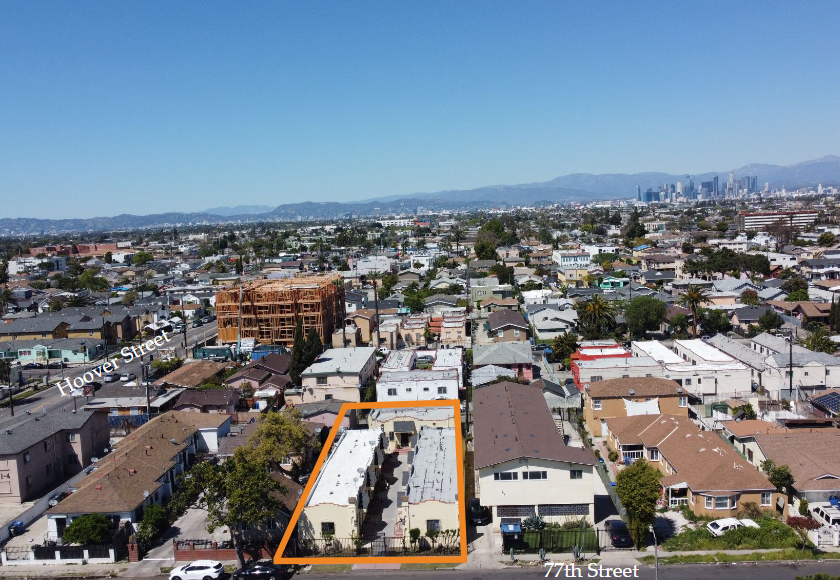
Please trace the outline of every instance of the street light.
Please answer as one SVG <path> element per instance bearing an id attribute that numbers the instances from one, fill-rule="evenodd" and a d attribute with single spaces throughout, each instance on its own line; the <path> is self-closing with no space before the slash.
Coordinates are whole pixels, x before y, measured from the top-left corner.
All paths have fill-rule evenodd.
<path id="1" fill-rule="evenodd" d="M 653 524 L 649 526 L 649 531 L 652 533 L 654 542 L 655 564 L 655 580 L 658 580 L 658 551 L 657 540 Z"/>

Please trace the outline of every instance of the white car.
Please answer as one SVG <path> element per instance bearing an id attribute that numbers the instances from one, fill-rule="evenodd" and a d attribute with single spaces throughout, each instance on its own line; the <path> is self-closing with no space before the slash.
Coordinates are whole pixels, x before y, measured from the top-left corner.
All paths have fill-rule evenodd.
<path id="1" fill-rule="evenodd" d="M 169 575 L 169 580 L 215 580 L 221 577 L 224 573 L 223 565 L 219 561 L 205 560 L 197 560 L 185 565 L 173 568 Z"/>
<path id="2" fill-rule="evenodd" d="M 731 530 L 737 529 L 741 527 L 748 527 L 757 528 L 761 527 L 753 520 L 749 519 L 723 518 L 708 523 L 706 527 L 709 532 L 714 536 L 718 537 Z"/>
<path id="3" fill-rule="evenodd" d="M 133 373 L 128 372 L 130 373 L 123 373 L 120 377 L 120 381 L 122 382 L 126 382 L 136 380 L 137 376 Z"/>

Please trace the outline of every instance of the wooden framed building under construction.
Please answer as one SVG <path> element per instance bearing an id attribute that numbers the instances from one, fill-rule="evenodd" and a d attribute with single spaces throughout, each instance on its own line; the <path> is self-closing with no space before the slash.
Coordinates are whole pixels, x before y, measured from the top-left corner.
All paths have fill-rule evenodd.
<path id="1" fill-rule="evenodd" d="M 219 342 L 229 344 L 236 343 L 240 333 L 240 293 L 241 297 L 241 339 L 254 339 L 256 344 L 292 346 L 297 319 L 301 318 L 304 335 L 311 328 L 315 328 L 324 344 L 331 343 L 333 330 L 343 324 L 344 310 L 344 283 L 342 275 L 301 275 L 291 278 L 262 280 L 243 285 L 229 286 L 216 293 L 216 306 Z"/>

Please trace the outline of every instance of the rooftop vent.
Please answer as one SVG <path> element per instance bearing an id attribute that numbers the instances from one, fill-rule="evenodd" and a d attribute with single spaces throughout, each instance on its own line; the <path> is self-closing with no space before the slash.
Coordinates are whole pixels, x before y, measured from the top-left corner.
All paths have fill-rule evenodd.
<path id="1" fill-rule="evenodd" d="M 630 395 L 634 395 L 636 394 L 634 389 L 630 389 L 629 392 Z"/>
<path id="2" fill-rule="evenodd" d="M 680 387 L 679 387 L 676 389 L 677 393 L 683 393 L 683 389 Z"/>

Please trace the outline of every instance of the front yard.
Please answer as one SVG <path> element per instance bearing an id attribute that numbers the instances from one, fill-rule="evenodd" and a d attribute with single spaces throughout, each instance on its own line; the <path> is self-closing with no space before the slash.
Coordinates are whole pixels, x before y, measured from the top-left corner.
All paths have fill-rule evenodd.
<path id="1" fill-rule="evenodd" d="M 794 529 L 779 521 L 772 518 L 761 518 L 755 521 L 760 525 L 759 529 L 744 527 L 727 532 L 719 537 L 715 537 L 707 530 L 703 524 L 697 529 L 684 531 L 668 539 L 662 544 L 662 548 L 667 551 L 734 550 L 798 548 L 802 546 L 802 540 Z"/>

